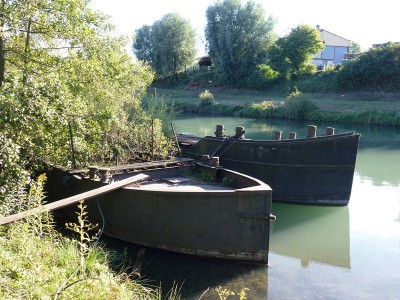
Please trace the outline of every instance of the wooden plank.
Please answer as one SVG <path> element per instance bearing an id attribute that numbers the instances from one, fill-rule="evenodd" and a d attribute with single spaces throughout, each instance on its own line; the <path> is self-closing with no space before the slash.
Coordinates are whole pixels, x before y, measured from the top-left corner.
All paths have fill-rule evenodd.
<path id="1" fill-rule="evenodd" d="M 186 165 L 194 162 L 194 159 L 190 158 L 176 158 L 176 160 L 166 161 L 165 160 L 159 161 L 142 162 L 129 164 L 111 166 L 109 167 L 111 172 L 125 171 L 134 170 L 142 170 L 160 167 L 175 166 L 183 164 Z M 76 174 L 85 173 L 89 172 L 89 169 L 85 168 L 83 169 L 77 169 L 69 170 L 68 173 L 71 174 Z"/>
<path id="2" fill-rule="evenodd" d="M 140 174 L 103 186 L 99 188 L 66 198 L 32 209 L 8 216 L 0 219 L 0 225 L 4 225 L 24 218 L 31 215 L 43 212 L 52 211 L 77 203 L 82 200 L 87 200 L 106 193 L 116 190 L 135 182 L 147 179 L 150 176 L 143 174 Z"/>

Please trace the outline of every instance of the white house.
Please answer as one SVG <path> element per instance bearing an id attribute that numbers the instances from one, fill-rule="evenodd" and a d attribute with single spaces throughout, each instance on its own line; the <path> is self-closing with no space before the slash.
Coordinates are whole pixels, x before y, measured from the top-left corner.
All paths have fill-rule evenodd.
<path id="1" fill-rule="evenodd" d="M 349 51 L 351 41 L 328 31 L 320 28 L 318 24 L 316 28 L 320 31 L 320 35 L 323 40 L 325 47 L 322 52 L 316 54 L 313 58 L 313 64 L 318 65 L 316 66 L 323 67 L 333 65 L 341 63 L 345 60 L 345 56 Z"/>

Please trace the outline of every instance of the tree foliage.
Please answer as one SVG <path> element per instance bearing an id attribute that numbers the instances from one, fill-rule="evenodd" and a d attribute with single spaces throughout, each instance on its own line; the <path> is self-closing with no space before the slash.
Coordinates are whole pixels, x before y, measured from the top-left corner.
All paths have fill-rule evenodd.
<path id="1" fill-rule="evenodd" d="M 309 68 L 313 55 L 323 50 L 324 46 L 318 30 L 307 25 L 299 25 L 291 30 L 289 34 L 283 37 L 279 38 L 269 53 L 270 63 L 273 68 L 281 73 L 282 76 L 289 78 L 293 75 L 298 75 L 304 72 L 309 73 Z"/>
<path id="2" fill-rule="evenodd" d="M 0 176 L 12 176 L 15 172 L 24 175 L 20 170 L 32 166 L 35 161 L 44 160 L 67 166 L 72 165 L 68 123 L 72 125 L 77 166 L 92 163 L 107 163 L 117 153 L 126 161 L 138 151 L 148 151 L 152 146 L 152 134 L 158 137 L 155 143 L 161 145 L 159 150 L 166 152 L 168 148 L 160 149 L 167 141 L 162 132 L 162 122 L 153 122 L 153 130 L 149 130 L 151 121 L 141 108 L 140 102 L 154 76 L 148 65 L 134 61 L 124 50 L 128 39 L 111 35 L 112 27 L 103 15 L 90 10 L 86 0 L 34 0 L 30 1 L 18 0 L 2 0 L 0 4 L 1 44 L 0 57 L 4 57 L 3 63 L 2 84 L 0 88 L 0 137 L 10 146 L 7 151 L 13 155 L 5 159 L 2 154 L 0 162 Z M 0 182 L 10 182 L 10 188 L 13 181 L 9 178 L 1 178 Z M 6 172 L 10 168 L 13 172 Z"/>
<path id="3" fill-rule="evenodd" d="M 340 90 L 376 89 L 400 89 L 400 46 L 393 43 L 388 43 L 379 48 L 373 48 L 361 54 L 358 59 L 347 63 L 341 68 L 336 77 L 337 83 Z"/>
<path id="4" fill-rule="evenodd" d="M 355 54 L 362 53 L 360 44 L 354 41 L 350 41 L 350 44 L 349 53 Z"/>
<path id="5" fill-rule="evenodd" d="M 136 30 L 134 39 L 133 48 L 134 52 L 138 59 L 146 61 L 152 66 L 159 77 L 163 77 L 171 75 L 175 75 L 179 72 L 192 65 L 196 54 L 196 47 L 195 32 L 189 21 L 183 18 L 178 14 L 173 13 L 165 15 L 162 19 L 157 21 L 151 26 L 146 25 Z"/>
<path id="6" fill-rule="evenodd" d="M 273 33 L 274 22 L 271 18 L 265 19 L 265 12 L 261 5 L 250 1 L 243 5 L 240 0 L 225 0 L 223 1 L 218 1 L 213 5 L 209 6 L 206 12 L 207 23 L 205 33 L 209 53 L 218 72 L 220 78 L 223 82 L 236 83 L 243 83 L 256 70 L 256 66 L 265 62 L 267 54 L 268 48 L 273 42 L 275 37 Z"/>

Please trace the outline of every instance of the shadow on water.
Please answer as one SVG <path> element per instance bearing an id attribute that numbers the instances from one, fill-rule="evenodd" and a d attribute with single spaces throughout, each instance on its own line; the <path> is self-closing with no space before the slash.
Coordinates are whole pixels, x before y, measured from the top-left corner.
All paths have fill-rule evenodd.
<path id="1" fill-rule="evenodd" d="M 268 285 L 268 265 L 243 263 L 219 259 L 214 259 L 195 256 L 150 248 L 146 247 L 140 273 L 140 279 L 135 273 L 132 278 L 148 286 L 156 288 L 161 286 L 164 297 L 175 285 L 180 290 L 179 292 L 183 299 L 194 300 L 200 297 L 202 300 L 209 299 L 219 299 L 215 289 L 220 286 L 238 295 L 243 288 L 249 288 L 246 292 L 248 299 L 267 299 Z M 134 268 L 138 253 L 143 246 L 127 242 L 104 235 L 101 235 L 99 242 L 104 248 L 108 250 L 113 258 L 111 261 L 111 267 L 116 272 L 125 272 L 129 274 L 134 273 Z M 57 231 L 68 237 L 74 236 L 71 231 L 65 228 L 65 223 L 73 221 L 58 211 L 55 215 L 55 224 Z M 236 296 L 228 299 L 240 299 Z"/>
<path id="2" fill-rule="evenodd" d="M 272 212 L 277 216 L 277 220 L 273 222 L 270 243 L 270 253 L 291 257 L 299 260 L 302 267 L 307 267 L 311 262 L 329 265 L 345 269 L 351 269 L 350 255 L 349 214 L 348 207 L 327 207 L 296 205 L 275 202 L 272 207 Z M 244 288 L 248 288 L 247 295 L 248 299 L 268 299 L 268 267 L 264 265 L 241 264 L 236 262 L 205 258 L 146 248 L 141 274 L 143 279 L 156 286 L 161 285 L 165 293 L 176 283 L 181 289 L 182 299 L 197 299 L 208 289 L 201 299 L 218 299 L 215 288 L 221 286 L 237 294 Z M 138 246 L 111 238 L 105 237 L 103 239 L 112 250 L 123 252 L 125 247 L 128 252 L 128 256 L 134 264 Z"/>
<path id="3" fill-rule="evenodd" d="M 349 212 L 348 207 L 326 207 L 299 205 L 273 202 L 272 213 L 277 216 L 277 220 L 272 225 L 272 232 L 270 240 L 270 252 L 299 259 L 302 266 L 306 267 L 312 262 L 322 263 L 338 267 L 351 269 L 350 256 Z"/>
<path id="4" fill-rule="evenodd" d="M 201 299 L 219 299 L 215 290 L 218 286 L 228 289 L 236 294 L 240 293 L 243 288 L 248 288 L 247 295 L 249 299 L 266 299 L 268 283 L 267 278 L 267 265 L 262 265 L 241 263 L 186 255 L 165 251 L 150 248 L 146 248 L 141 271 L 141 280 L 154 286 L 161 286 L 165 295 L 175 284 L 180 288 L 180 293 L 183 299 L 197 299 L 202 295 Z M 121 252 L 127 251 L 129 259 L 134 263 L 139 246 L 104 236 L 103 240 L 110 249 Z"/>

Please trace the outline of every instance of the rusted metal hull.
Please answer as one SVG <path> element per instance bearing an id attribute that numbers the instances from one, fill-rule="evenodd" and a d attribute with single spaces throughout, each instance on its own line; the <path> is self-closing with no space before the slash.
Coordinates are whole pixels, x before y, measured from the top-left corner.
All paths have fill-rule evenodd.
<path id="1" fill-rule="evenodd" d="M 229 178 L 238 188 L 197 190 L 182 188 L 167 187 L 162 190 L 152 190 L 143 186 L 130 186 L 101 196 L 97 199 L 87 202 L 87 209 L 92 222 L 103 224 L 102 218 L 99 207 L 104 218 L 104 233 L 115 238 L 142 245 L 177 252 L 203 256 L 259 263 L 268 263 L 271 202 L 271 190 L 269 186 L 258 180 L 227 169 L 204 166 L 200 166 L 204 171 L 215 175 L 217 179 Z M 86 178 L 79 174 L 69 174 L 55 167 L 49 175 L 49 192 L 57 198 L 61 198 L 96 188 L 104 184 L 99 181 Z M 138 172 L 150 175 L 153 178 L 167 178 L 181 176 L 182 166 Z M 119 180 L 138 173 L 133 171 L 129 171 L 113 175 L 113 180 Z"/>
<path id="2" fill-rule="evenodd" d="M 273 190 L 273 200 L 295 203 L 326 205 L 347 205 L 350 198 L 360 135 L 353 132 L 334 135 L 290 140 L 258 140 L 212 137 L 203 138 L 189 147 L 183 152 L 183 156 L 199 159 L 204 155 L 218 156 L 222 166 L 257 178 L 270 185 Z"/>

